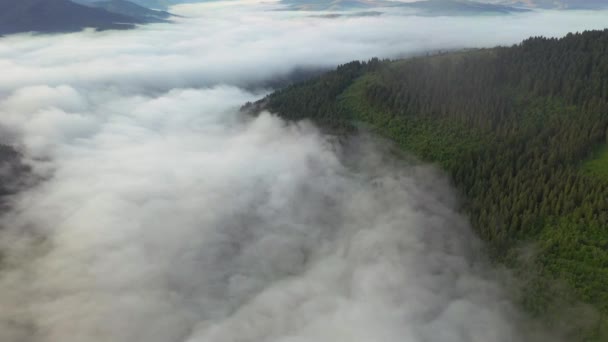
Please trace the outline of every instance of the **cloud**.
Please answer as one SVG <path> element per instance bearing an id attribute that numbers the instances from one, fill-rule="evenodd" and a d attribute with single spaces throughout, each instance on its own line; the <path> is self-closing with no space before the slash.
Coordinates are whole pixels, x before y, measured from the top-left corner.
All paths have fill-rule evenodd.
<path id="1" fill-rule="evenodd" d="M 0 39 L 0 126 L 42 180 L 12 197 L 11 210 L 1 218 L 0 340 L 36 342 L 129 341 L 167 342 L 328 341 L 518 341 L 530 338 L 524 316 L 513 307 L 501 273 L 484 264 L 481 247 L 462 214 L 447 180 L 431 167 L 385 160 L 383 146 L 364 137 L 339 146 L 309 123 L 287 123 L 267 112 L 254 119 L 238 112 L 240 106 L 269 92 L 254 86 L 301 67 L 326 67 L 358 58 L 391 57 L 434 49 L 511 44 L 531 34 L 561 35 L 570 30 L 601 27 L 604 14 L 544 12 L 501 18 L 426 18 L 386 15 L 381 17 L 322 19 L 299 13 L 269 11 L 276 4 L 220 3 L 175 7 L 177 13 L 195 15 L 173 24 L 149 25 L 130 32 L 85 32 L 51 36 L 16 35 Z"/>
<path id="2" fill-rule="evenodd" d="M 51 180 L 22 194 L 11 217 L 11 235 L 30 234 L 45 236 L 44 242 L 32 242 L 28 249 L 11 251 L 19 266 L 5 271 L 0 281 L 0 301 L 3 305 L 2 339 L 41 341 L 267 341 L 402 340 L 467 341 L 472 340 L 511 341 L 521 334 L 512 320 L 518 318 L 502 288 L 490 278 L 476 255 L 480 247 L 462 216 L 455 212 L 456 203 L 445 179 L 424 166 L 391 167 L 376 159 L 352 160 L 309 124 L 290 125 L 266 113 L 254 119 L 239 117 L 231 106 L 219 111 L 213 104 L 219 98 L 234 105 L 244 100 L 236 87 L 193 91 L 175 91 L 161 99 L 127 100 L 124 109 L 140 119 L 114 118 L 103 124 L 92 138 L 58 147 L 59 160 Z M 159 118 L 164 109 L 160 102 L 184 106 L 169 118 Z M 370 158 L 376 149 L 365 145 L 353 149 Z M 31 249 L 42 250 L 32 257 Z M 14 319 L 26 327 L 14 326 Z"/>
<path id="3" fill-rule="evenodd" d="M 536 12 L 514 16 L 486 17 L 446 17 L 434 18 L 394 15 L 371 17 L 325 19 L 309 17 L 310 13 L 270 11 L 278 5 L 258 5 L 230 3 L 203 5 L 187 5 L 176 7 L 177 14 L 199 16 L 181 19 L 177 25 L 163 24 L 148 25 L 134 31 L 97 33 L 90 31 L 51 37 L 18 35 L 0 40 L 0 69 L 4 71 L 0 83 L 0 92 L 8 92 L 19 87 L 42 84 L 56 86 L 68 84 L 80 87 L 112 86 L 139 92 L 143 86 L 150 90 L 166 91 L 176 87 L 198 87 L 224 83 L 239 85 L 250 84 L 288 73 L 296 66 L 331 66 L 357 59 L 367 59 L 373 57 L 391 57 L 440 49 L 493 46 L 497 44 L 514 44 L 532 35 L 560 36 L 572 31 L 605 27 L 605 12 Z"/>

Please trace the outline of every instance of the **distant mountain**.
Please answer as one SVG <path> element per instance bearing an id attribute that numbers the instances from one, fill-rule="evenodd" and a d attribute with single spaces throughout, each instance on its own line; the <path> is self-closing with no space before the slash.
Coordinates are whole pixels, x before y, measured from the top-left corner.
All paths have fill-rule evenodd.
<path id="1" fill-rule="evenodd" d="M 403 8 L 415 10 L 418 14 L 427 15 L 454 15 L 507 14 L 528 11 L 525 9 L 499 4 L 494 4 L 465 0 L 425 0 L 414 2 L 404 2 L 380 0 L 314 0 L 310 1 L 302 0 L 282 0 L 281 3 L 285 5 L 288 10 L 323 11 L 336 11 L 359 10 L 384 7 Z"/>
<path id="2" fill-rule="evenodd" d="M 101 30 L 116 29 L 127 29 L 132 28 L 136 25 L 144 22 L 136 18 L 109 12 L 103 9 L 93 8 L 74 3 L 68 0 L 0 0 L 0 35 L 24 32 L 33 32 L 50 33 L 78 31 L 87 28 L 93 28 Z"/>
<path id="3" fill-rule="evenodd" d="M 169 8 L 171 6 L 187 3 L 205 2 L 205 0 L 130 0 L 130 2 L 143 7 L 150 9 L 164 10 Z M 83 4 L 93 4 L 100 1 L 100 0 L 76 0 L 74 1 Z M 105 1 L 101 0 L 103 2 L 107 2 Z"/>
<path id="4" fill-rule="evenodd" d="M 546 9 L 559 9 L 564 10 L 587 9 L 591 10 L 608 9 L 608 0 L 492 0 L 491 2 L 527 8 Z"/>
<path id="5" fill-rule="evenodd" d="M 365 9 L 381 7 L 394 6 L 393 2 L 382 0 L 309 0 L 311 1 L 303 0 L 282 0 L 281 3 L 287 6 L 288 10 L 319 11 L 339 11 L 350 10 Z"/>
<path id="6" fill-rule="evenodd" d="M 353 18 L 358 17 L 371 17 L 380 16 L 384 14 L 383 12 L 377 11 L 355 11 L 357 12 L 339 13 L 331 13 L 315 15 L 311 15 L 311 17 L 330 19 L 333 19 L 347 17 Z"/>
<path id="7" fill-rule="evenodd" d="M 529 10 L 505 5 L 485 3 L 475 1 L 463 0 L 428 0 L 409 3 L 403 3 L 398 6 L 402 7 L 411 8 L 417 10 L 422 14 L 435 16 L 436 15 L 444 15 L 448 16 L 461 15 L 500 15 L 524 12 Z"/>
<path id="8" fill-rule="evenodd" d="M 173 15 L 165 11 L 153 10 L 130 1 L 122 0 L 111 0 L 91 1 L 75 0 L 73 1 L 91 7 L 103 9 L 109 12 L 115 13 L 135 18 L 143 22 L 165 22 Z"/>

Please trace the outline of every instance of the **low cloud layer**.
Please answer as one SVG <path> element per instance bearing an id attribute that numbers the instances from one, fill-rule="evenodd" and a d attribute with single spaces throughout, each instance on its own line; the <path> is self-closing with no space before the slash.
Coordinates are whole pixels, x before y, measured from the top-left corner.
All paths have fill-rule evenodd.
<path id="1" fill-rule="evenodd" d="M 123 108 L 140 119 L 116 118 L 100 125 L 94 137 L 57 149 L 61 164 L 54 170 L 52 179 L 21 195 L 3 239 L 9 262 L 0 279 L 0 302 L 5 309 L 0 317 L 0 339 L 14 341 L 218 341 L 339 341 L 520 341 L 516 315 L 499 285 L 491 280 L 478 259 L 479 246 L 463 217 L 454 212 L 455 202 L 446 182 L 431 169 L 417 166 L 394 168 L 371 156 L 378 151 L 366 144 L 353 148 L 359 157 L 353 160 L 307 124 L 289 125 L 266 113 L 255 119 L 240 119 L 231 108 L 213 108 L 218 98 L 233 106 L 247 98 L 236 88 L 218 88 L 209 90 L 172 92 L 161 99 L 134 101 Z M 168 118 L 163 106 L 189 103 L 192 109 L 184 109 Z"/>
<path id="2" fill-rule="evenodd" d="M 339 146 L 309 123 L 287 123 L 267 112 L 253 118 L 239 113 L 240 104 L 262 97 L 268 90 L 251 91 L 258 85 L 302 67 L 327 67 L 354 59 L 407 55 L 430 50 L 514 43 L 530 35 L 561 35 L 569 31 L 602 27 L 605 13 L 577 12 L 541 12 L 512 17 L 454 18 L 426 18 L 391 15 L 361 18 L 314 19 L 307 14 L 273 11 L 275 4 L 230 3 L 176 6 L 173 12 L 193 16 L 172 24 L 149 25 L 130 32 L 86 32 L 53 36 L 18 35 L 0 39 L 0 124 L 4 142 L 17 146 L 37 177 L 37 184 L 12 197 L 11 210 L 2 217 L 0 288 L 0 340 L 26 342 L 250 342 L 359 341 L 508 342 L 535 339 L 511 301 L 499 275 L 482 262 L 483 254 L 444 177 L 431 167 L 387 161 L 382 145 L 363 137 Z"/>
<path id="3" fill-rule="evenodd" d="M 19 35 L 0 39 L 0 68 L 3 72 L 0 82 L 0 94 L 28 85 L 43 85 L 57 86 L 69 84 L 80 88 L 118 87 L 140 93 L 142 89 L 164 91 L 178 87 L 200 87 L 218 84 L 250 85 L 292 71 L 294 67 L 319 66 L 329 67 L 356 59 L 367 59 L 373 57 L 392 57 L 424 52 L 431 50 L 471 47 L 488 47 L 500 44 L 514 44 L 532 35 L 562 36 L 571 31 L 604 28 L 606 12 L 535 12 L 513 16 L 449 17 L 433 18 L 385 14 L 379 17 L 363 17 L 326 19 L 311 17 L 311 13 L 274 11 L 278 5 L 230 2 L 208 5 L 182 5 L 172 11 L 190 17 L 178 19 L 178 23 L 148 25 L 134 31 L 97 33 L 91 32 L 69 34 L 53 37 Z"/>

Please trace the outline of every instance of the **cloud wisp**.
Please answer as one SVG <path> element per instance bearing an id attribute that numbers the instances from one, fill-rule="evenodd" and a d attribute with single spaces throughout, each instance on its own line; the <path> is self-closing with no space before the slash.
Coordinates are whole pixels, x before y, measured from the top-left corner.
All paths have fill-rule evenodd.
<path id="1" fill-rule="evenodd" d="M 481 247 L 462 214 L 447 180 L 431 167 L 387 161 L 382 147 L 364 137 L 339 146 L 309 123 L 287 123 L 267 112 L 252 118 L 237 111 L 241 104 L 261 97 L 268 91 L 251 88 L 302 67 L 327 67 L 354 59 L 414 54 L 429 50 L 513 43 L 531 34 L 560 35 L 572 30 L 601 27 L 601 15 L 588 12 L 573 13 L 543 12 L 512 17 L 468 19 L 406 17 L 388 14 L 378 17 L 321 19 L 301 13 L 271 11 L 273 4 L 218 3 L 175 7 L 175 12 L 192 15 L 173 25 L 151 25 L 129 32 L 89 32 L 50 36 L 17 35 L 0 39 L 0 125 L 5 143 L 15 144 L 41 181 L 12 197 L 11 210 L 1 218 L 0 340 L 35 342 L 96 342 L 100 341 L 201 342 L 405 341 L 409 342 L 524 341 L 530 337 L 497 274 L 482 261 Z"/>

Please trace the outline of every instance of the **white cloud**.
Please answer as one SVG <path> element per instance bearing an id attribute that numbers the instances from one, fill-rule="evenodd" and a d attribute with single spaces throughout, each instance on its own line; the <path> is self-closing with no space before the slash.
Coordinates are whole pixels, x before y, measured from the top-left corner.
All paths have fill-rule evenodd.
<path id="1" fill-rule="evenodd" d="M 0 83 L 0 92 L 28 85 L 62 85 L 67 83 L 81 87 L 102 86 L 117 86 L 138 91 L 143 87 L 164 91 L 176 87 L 208 86 L 219 83 L 242 84 L 258 82 L 273 76 L 287 73 L 296 66 L 330 66 L 356 59 L 387 57 L 438 49 L 489 46 L 515 43 L 532 35 L 560 36 L 572 31 L 605 27 L 605 12 L 546 12 L 497 17 L 442 17 L 436 18 L 390 15 L 375 17 L 328 19 L 306 17 L 308 13 L 290 13 L 266 10 L 270 5 L 262 6 L 260 11 L 253 5 L 231 4 L 224 5 L 192 5 L 180 7 L 179 14 L 201 13 L 197 17 L 181 19 L 177 25 L 165 24 L 149 25 L 135 31 L 94 33 L 90 31 L 66 35 L 33 37 L 15 36 L 0 40 L 0 70 L 4 71 Z"/>

